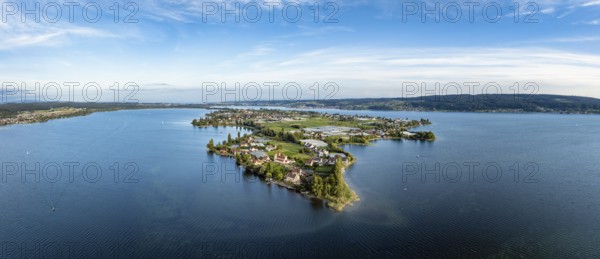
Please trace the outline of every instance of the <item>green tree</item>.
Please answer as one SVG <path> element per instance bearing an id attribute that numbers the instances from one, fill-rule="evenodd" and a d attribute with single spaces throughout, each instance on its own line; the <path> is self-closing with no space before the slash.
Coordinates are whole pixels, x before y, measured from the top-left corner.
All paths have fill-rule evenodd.
<path id="1" fill-rule="evenodd" d="M 343 164 L 340 158 L 339 157 L 336 161 L 334 169 L 335 184 L 333 192 L 333 195 L 340 197 L 345 193 L 345 183 L 343 177 Z"/>
<path id="2" fill-rule="evenodd" d="M 315 174 L 311 185 L 311 189 L 315 196 L 320 197 L 322 196 L 323 192 L 323 180 L 319 175 Z"/>
<path id="3" fill-rule="evenodd" d="M 279 181 L 283 180 L 284 176 L 284 168 L 282 166 L 278 165 L 277 165 L 272 169 L 273 178 Z"/>
<path id="4" fill-rule="evenodd" d="M 232 137 L 230 133 L 228 135 L 227 143 L 230 144 L 232 143 Z"/>
<path id="5" fill-rule="evenodd" d="M 208 145 L 207 143 L 207 148 L 212 151 L 214 148 L 214 140 L 211 138 L 209 141 Z"/>

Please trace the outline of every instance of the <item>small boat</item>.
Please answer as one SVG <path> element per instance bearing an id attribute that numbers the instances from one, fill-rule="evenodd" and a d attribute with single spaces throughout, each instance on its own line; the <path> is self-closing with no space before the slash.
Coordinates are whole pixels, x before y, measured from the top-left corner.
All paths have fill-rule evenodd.
<path id="1" fill-rule="evenodd" d="M 56 210 L 56 209 L 53 203 L 52 202 L 52 207 L 51 209 L 54 213 Z"/>

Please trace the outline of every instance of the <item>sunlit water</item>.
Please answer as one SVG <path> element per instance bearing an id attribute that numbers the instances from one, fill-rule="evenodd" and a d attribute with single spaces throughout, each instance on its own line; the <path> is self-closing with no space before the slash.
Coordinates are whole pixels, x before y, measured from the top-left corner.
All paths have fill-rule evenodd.
<path id="1" fill-rule="evenodd" d="M 341 213 L 328 209 L 322 204 L 280 187 L 269 185 L 235 167 L 233 160 L 207 154 L 205 146 L 210 138 L 221 141 L 230 133 L 235 136 L 238 130 L 234 128 L 193 128 L 189 122 L 208 111 L 191 109 L 106 112 L 37 124 L 0 127 L 2 178 L 0 185 L 0 258 L 39 257 L 241 257 L 373 257 L 487 257 L 599 257 L 600 251 L 600 117 L 579 115 L 386 112 L 322 110 L 350 114 L 365 114 L 398 118 L 429 118 L 434 124 L 425 128 L 436 132 L 436 142 L 378 141 L 369 146 L 345 146 L 359 161 L 347 171 L 346 179 L 362 200 Z"/>

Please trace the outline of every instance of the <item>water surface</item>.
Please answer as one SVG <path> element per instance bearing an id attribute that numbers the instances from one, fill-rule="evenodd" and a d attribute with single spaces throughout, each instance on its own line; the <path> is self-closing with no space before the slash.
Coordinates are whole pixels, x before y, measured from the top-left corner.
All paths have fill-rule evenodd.
<path id="1" fill-rule="evenodd" d="M 526 257 L 598 257 L 600 240 L 600 116 L 532 114 L 429 113 L 321 110 L 327 112 L 417 119 L 430 118 L 434 124 L 424 129 L 434 131 L 438 139 L 434 142 L 378 141 L 369 146 L 346 146 L 347 150 L 356 155 L 359 161 L 347 171 L 346 179 L 362 200 L 341 214 L 291 191 L 267 184 L 235 167 L 233 160 L 207 154 L 205 146 L 210 138 L 221 141 L 238 132 L 236 128 L 193 128 L 189 122 L 208 111 L 198 109 L 173 109 L 106 112 L 40 124 L 16 125 L 0 128 L 2 179 L 0 186 L 0 255 L 11 258 L 23 255 L 57 257 L 163 257 L 167 256 L 242 257 L 329 257 L 333 256 L 356 257 L 374 256 L 397 257 L 521 256 Z M 55 183 L 48 179 L 55 175 L 59 167 L 62 174 Z M 77 164 L 71 177 L 68 166 Z"/>

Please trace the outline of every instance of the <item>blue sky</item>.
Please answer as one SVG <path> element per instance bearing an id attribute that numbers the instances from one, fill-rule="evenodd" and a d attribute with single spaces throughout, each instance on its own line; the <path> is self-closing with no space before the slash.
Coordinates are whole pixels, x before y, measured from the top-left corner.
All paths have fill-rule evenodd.
<path id="1" fill-rule="evenodd" d="M 435 83 L 495 82 L 502 87 L 504 93 L 513 93 L 510 86 L 534 81 L 539 87 L 539 93 L 590 96 L 600 98 L 600 0 L 486 1 L 392 1 L 385 0 L 319 1 L 319 14 L 315 23 L 315 1 L 274 1 L 273 22 L 269 20 L 269 5 L 262 1 L 193 1 L 181 0 L 133 2 L 129 9 L 123 10 L 127 2 L 120 2 L 119 23 L 114 22 L 114 1 L 79 2 L 70 21 L 65 1 L 40 1 L 40 21 L 36 23 L 34 15 L 27 14 L 23 23 L 22 4 L 34 10 L 34 1 L 3 1 L 0 28 L 0 77 L 3 82 L 25 82 L 32 85 L 36 82 L 97 82 L 104 87 L 119 83 L 134 82 L 140 86 L 139 101 L 202 102 L 202 82 L 225 82 L 230 86 L 252 82 L 297 82 L 305 90 L 315 83 L 335 82 L 339 87 L 335 97 L 399 97 L 403 95 L 403 83 L 417 81 L 435 89 Z M 240 4 L 240 21 L 230 14 L 222 23 L 222 3 L 229 9 L 235 9 L 235 2 Z M 82 5 L 100 7 L 103 13 L 97 22 L 91 22 L 95 12 L 88 8 L 90 17 L 82 17 Z M 422 14 L 423 7 L 433 10 L 437 2 L 440 21 L 435 21 L 435 14 Z M 249 22 L 254 16 L 257 5 L 263 13 L 257 22 Z M 55 16 L 56 4 L 62 6 L 60 19 L 48 22 Z M 122 22 L 135 7 L 139 8 L 129 23 Z M 302 11 L 297 21 L 293 21 L 297 5 Z M 469 3 L 478 2 L 469 16 Z M 289 16 L 282 16 L 282 6 L 287 8 Z M 515 22 L 515 6 L 520 17 Z M 462 16 L 458 17 L 456 7 L 460 7 Z M 478 88 L 472 93 L 481 93 L 484 89 Z M 482 13 L 487 6 L 487 17 Z"/>

